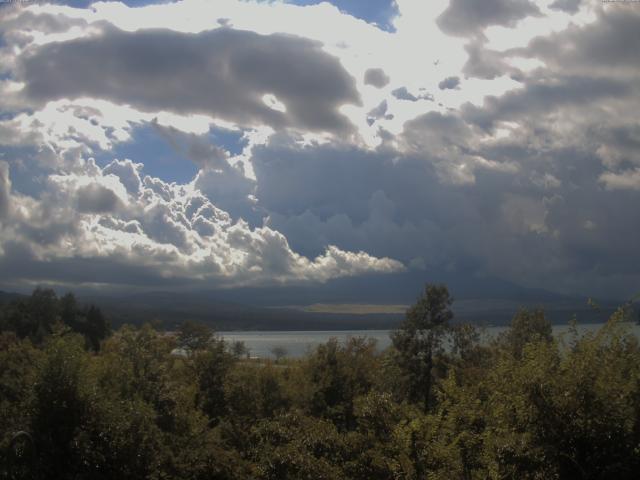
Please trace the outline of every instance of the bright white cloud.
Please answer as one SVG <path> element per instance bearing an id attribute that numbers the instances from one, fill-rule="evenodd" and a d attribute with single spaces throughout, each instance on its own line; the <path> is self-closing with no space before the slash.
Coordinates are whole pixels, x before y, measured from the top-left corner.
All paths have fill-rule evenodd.
<path id="1" fill-rule="evenodd" d="M 83 174 L 52 175 L 39 200 L 17 194 L 11 195 L 7 164 L 1 164 L 2 191 L 0 198 L 0 211 L 5 218 L 1 245 L 6 250 L 20 244 L 25 261 L 37 272 L 44 262 L 55 262 L 61 266 L 79 259 L 107 260 L 147 270 L 150 282 L 170 279 L 221 286 L 253 285 L 307 281 L 326 281 L 333 278 L 375 272 L 395 272 L 403 269 L 402 263 L 386 258 L 375 258 L 363 252 L 351 253 L 330 245 L 322 256 L 310 260 L 292 251 L 285 237 L 269 227 L 251 228 L 242 220 L 234 222 L 228 214 L 216 207 L 192 185 L 167 184 L 156 178 L 139 176 L 142 166 L 128 161 L 114 161 L 102 170 L 89 160 Z M 118 283 L 126 284 L 129 280 L 124 276 Z"/>

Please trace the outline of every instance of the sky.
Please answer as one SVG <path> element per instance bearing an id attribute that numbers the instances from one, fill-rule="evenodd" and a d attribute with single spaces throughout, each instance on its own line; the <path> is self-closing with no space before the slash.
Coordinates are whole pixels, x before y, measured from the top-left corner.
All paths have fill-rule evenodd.
<path id="1" fill-rule="evenodd" d="M 565 294 L 623 298 L 637 294 L 640 284 L 640 3 L 591 0 L 415 0 L 321 1 L 194 0 L 148 2 L 4 2 L 0 7 L 0 288 L 23 289 L 39 285 L 108 289 L 220 289 L 325 285 L 350 279 L 404 275 L 427 278 L 434 272 L 446 272 L 447 278 L 483 278 Z"/>

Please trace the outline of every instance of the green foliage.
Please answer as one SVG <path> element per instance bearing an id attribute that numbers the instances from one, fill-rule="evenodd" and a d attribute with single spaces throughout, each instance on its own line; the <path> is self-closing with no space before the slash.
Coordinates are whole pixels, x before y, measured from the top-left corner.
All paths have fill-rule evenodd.
<path id="1" fill-rule="evenodd" d="M 87 356 L 82 338 L 76 335 L 63 335 L 50 336 L 45 347 L 44 356 L 34 387 L 33 403 L 30 407 L 31 413 L 30 429 L 34 439 L 38 456 L 36 476 L 41 477 L 61 478 L 66 472 L 74 472 L 80 468 L 81 460 L 76 440 L 76 435 L 90 414 L 87 372 Z"/>
<path id="2" fill-rule="evenodd" d="M 246 346 L 245 342 L 241 341 L 234 341 L 231 345 L 231 351 L 233 355 L 239 358 L 244 357 L 249 357 L 250 352 L 249 351 L 248 347 Z"/>
<path id="3" fill-rule="evenodd" d="M 185 323 L 177 336 L 158 332 L 148 325 L 138 328 L 126 326 L 94 344 L 91 339 L 106 335 L 104 319 L 89 308 L 80 307 L 70 293 L 59 299 L 52 292 L 38 289 L 31 298 L 7 306 L 2 312 L 3 331 L 0 335 L 0 480 L 92 479 L 358 479 L 635 479 L 640 468 L 640 343 L 627 329 L 627 311 L 621 308 L 600 331 L 580 336 L 575 328 L 565 338 L 555 338 L 541 310 L 517 312 L 509 329 L 492 341 L 484 342 L 473 326 L 452 324 L 451 301 L 445 286 L 428 286 L 393 338 L 394 347 L 382 353 L 366 338 L 353 338 L 344 344 L 332 339 L 302 359 L 287 359 L 274 362 L 242 358 L 244 353 L 215 338 L 209 328 Z"/>
<path id="4" fill-rule="evenodd" d="M 511 327 L 497 338 L 497 343 L 501 346 L 509 351 L 517 358 L 521 358 L 525 345 L 535 342 L 551 342 L 553 338 L 551 324 L 546 318 L 543 309 L 536 309 L 532 311 L 521 309 L 512 320 Z"/>
<path id="5" fill-rule="evenodd" d="M 425 413 L 429 409 L 432 392 L 433 379 L 434 357 L 442 353 L 443 340 L 450 331 L 450 321 L 454 317 L 450 307 L 452 303 L 447 287 L 443 285 L 431 285 L 427 284 L 424 292 L 415 304 L 406 312 L 406 318 L 398 330 L 392 334 L 393 345 L 397 353 L 396 358 L 399 366 L 406 379 L 409 398 L 414 401 L 422 401 Z"/>
<path id="6" fill-rule="evenodd" d="M 24 299 L 15 300 L 6 305 L 0 307 L 0 332 L 5 331 L 13 332 L 20 338 L 28 338 L 37 344 L 42 343 L 46 337 L 54 331 L 55 325 L 59 323 L 84 336 L 87 347 L 95 351 L 99 350 L 101 341 L 105 339 L 110 333 L 109 321 L 95 305 L 79 306 L 73 293 L 67 293 L 59 299 L 53 290 L 38 287 L 33 292 L 31 296 Z"/>
<path id="7" fill-rule="evenodd" d="M 377 360 L 375 353 L 375 342 L 355 337 L 349 340 L 345 346 L 340 345 L 336 339 L 331 339 L 325 345 L 321 345 L 309 359 L 309 373 L 312 385 L 312 395 L 310 409 L 312 414 L 330 419 L 340 428 L 353 429 L 355 425 L 354 402 L 357 396 L 365 394 L 373 386 Z"/>
<path id="8" fill-rule="evenodd" d="M 284 378 L 281 370 L 270 364 L 259 366 L 248 364 L 241 364 L 232 370 L 224 383 L 225 399 L 230 414 L 236 421 L 245 420 L 249 425 L 256 419 L 269 418 L 288 410 L 291 402 L 283 388 Z"/>
<path id="9" fill-rule="evenodd" d="M 57 298 L 54 291 L 49 289 L 36 288 L 29 298 L 21 300 L 15 300 L 3 308 L 3 316 L 2 329 L 6 331 L 13 331 L 20 338 L 28 338 L 37 343 L 41 343 L 46 336 L 52 332 L 54 323 L 56 322 L 58 317 Z"/>
<path id="10" fill-rule="evenodd" d="M 185 321 L 180 326 L 178 333 L 177 345 L 191 353 L 206 349 L 213 339 L 213 332 L 210 327 L 203 324 L 191 321 Z"/>
<path id="11" fill-rule="evenodd" d="M 286 348 L 282 346 L 276 346 L 271 349 L 271 353 L 275 356 L 276 360 L 278 361 L 282 359 L 286 356 L 288 352 Z"/>
<path id="12" fill-rule="evenodd" d="M 207 349 L 196 352 L 190 360 L 190 365 L 194 373 L 197 390 L 196 402 L 204 412 L 214 421 L 219 420 L 227 411 L 227 406 L 224 388 L 226 378 L 229 372 L 237 360 L 237 358 L 228 352 L 223 341 L 213 340 L 209 345 Z"/>
<path id="13" fill-rule="evenodd" d="M 345 448 L 343 438 L 332 423 L 303 415 L 293 413 L 284 415 L 273 420 L 260 422 L 253 430 L 250 442 L 254 446 L 252 460 L 256 465 L 257 478 L 266 480 L 309 479 L 339 479 L 346 478 L 342 473 L 341 465 L 345 459 Z"/>
<path id="14" fill-rule="evenodd" d="M 0 334 L 0 479 L 6 472 L 1 465 L 8 465 L 11 459 L 9 448 L 14 433 L 25 430 L 30 422 L 30 407 L 33 402 L 34 391 L 33 386 L 38 375 L 37 365 L 41 363 L 42 352 L 34 347 L 29 340 L 19 340 L 14 333 Z"/>

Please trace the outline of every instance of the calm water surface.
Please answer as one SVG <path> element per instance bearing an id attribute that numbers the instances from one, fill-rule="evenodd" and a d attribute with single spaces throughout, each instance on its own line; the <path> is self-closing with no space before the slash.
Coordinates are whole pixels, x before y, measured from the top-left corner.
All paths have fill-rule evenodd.
<path id="1" fill-rule="evenodd" d="M 364 337 L 376 339 L 378 349 L 382 350 L 390 346 L 391 342 L 389 335 L 391 330 L 350 330 L 348 331 L 237 331 L 219 332 L 219 335 L 229 342 L 242 341 L 249 348 L 251 356 L 263 358 L 274 358 L 272 351 L 275 347 L 283 347 L 287 352 L 286 356 L 295 358 L 304 356 L 321 344 L 325 343 L 331 338 L 335 338 L 344 343 L 349 337 Z M 486 339 L 496 336 L 507 328 L 506 327 L 485 327 L 482 337 Z M 578 333 L 595 332 L 604 324 L 586 324 L 577 326 Z M 553 330 L 555 335 L 561 335 L 569 330 L 569 325 L 554 325 Z M 640 337 L 640 325 L 630 324 L 628 328 Z"/>

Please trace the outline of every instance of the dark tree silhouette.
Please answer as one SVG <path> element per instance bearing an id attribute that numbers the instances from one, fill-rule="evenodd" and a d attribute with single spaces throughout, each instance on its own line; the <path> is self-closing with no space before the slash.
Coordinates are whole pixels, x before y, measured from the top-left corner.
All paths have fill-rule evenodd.
<path id="1" fill-rule="evenodd" d="M 434 355 L 440 353 L 444 336 L 450 332 L 449 322 L 454 317 L 450 307 L 453 302 L 445 285 L 431 285 L 427 284 L 423 293 L 415 304 L 407 310 L 405 319 L 397 331 L 392 334 L 392 341 L 397 353 L 397 361 L 407 378 L 410 397 L 414 400 L 421 400 L 426 413 L 429 409 L 433 379 L 432 374 L 434 363 Z"/>

